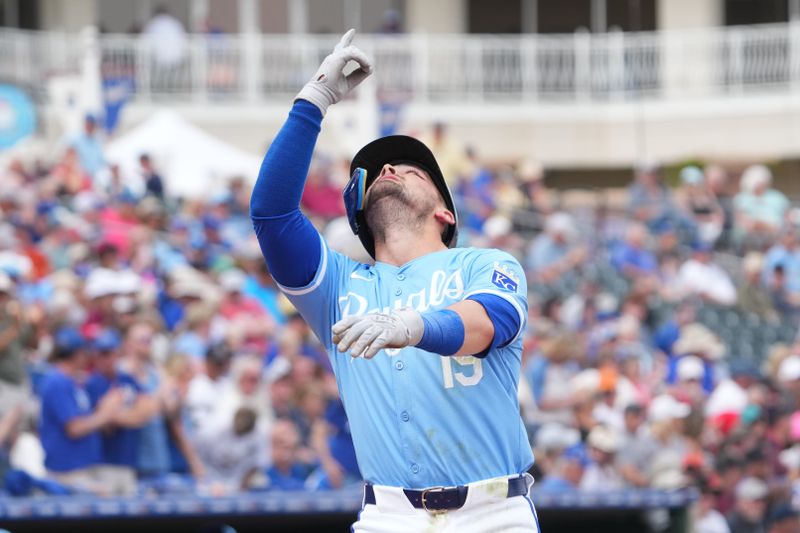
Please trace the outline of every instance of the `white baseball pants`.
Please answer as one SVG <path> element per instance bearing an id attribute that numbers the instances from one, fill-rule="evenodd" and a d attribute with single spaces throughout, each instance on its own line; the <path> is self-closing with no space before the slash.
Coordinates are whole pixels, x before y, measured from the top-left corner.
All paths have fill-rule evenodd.
<path id="1" fill-rule="evenodd" d="M 364 505 L 357 521 L 353 524 L 352 531 L 358 533 L 415 533 L 422 532 L 461 533 L 493 533 L 497 532 L 510 533 L 540 533 L 537 515 L 533 504 L 528 495 L 507 498 L 507 478 L 503 477 L 470 483 L 465 503 L 461 508 L 440 513 L 430 513 L 422 509 L 414 508 L 408 500 L 402 488 L 373 485 L 376 503 Z M 533 480 L 526 474 L 529 478 L 529 488 Z"/>

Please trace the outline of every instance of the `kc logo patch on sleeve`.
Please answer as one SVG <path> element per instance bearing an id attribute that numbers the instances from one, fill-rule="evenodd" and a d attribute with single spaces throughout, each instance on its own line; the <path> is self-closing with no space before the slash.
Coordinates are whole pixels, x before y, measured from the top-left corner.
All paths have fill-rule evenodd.
<path id="1" fill-rule="evenodd" d="M 511 292 L 516 292 L 519 284 L 519 279 L 513 271 L 504 265 L 502 265 L 498 262 L 494 262 L 494 269 L 492 273 L 492 283 L 501 289 Z"/>

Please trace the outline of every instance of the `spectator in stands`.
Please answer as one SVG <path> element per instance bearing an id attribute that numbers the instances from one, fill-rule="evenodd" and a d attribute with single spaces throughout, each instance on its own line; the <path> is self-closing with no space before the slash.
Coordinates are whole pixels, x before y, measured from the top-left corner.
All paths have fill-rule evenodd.
<path id="1" fill-rule="evenodd" d="M 620 445 L 619 436 L 611 429 L 602 425 L 597 425 L 590 432 L 587 439 L 587 443 L 592 462 L 586 469 L 581 479 L 580 488 L 582 490 L 598 492 L 618 490 L 624 488 L 624 481 L 617 470 L 615 462 Z"/>
<path id="2" fill-rule="evenodd" d="M 620 449 L 625 450 L 644 450 L 651 442 L 648 428 L 645 423 L 646 417 L 646 408 L 637 403 L 633 403 L 625 407 L 624 414 L 624 429 L 620 436 L 621 442 Z M 633 487 L 647 487 L 649 480 L 644 474 L 642 466 L 634 461 L 628 460 L 623 455 L 618 463 L 620 473 L 627 484 Z"/>
<path id="3" fill-rule="evenodd" d="M 611 252 L 611 263 L 617 271 L 632 280 L 642 280 L 647 284 L 655 285 L 658 268 L 658 263 L 656 257 L 647 247 L 648 229 L 640 224 L 634 223 L 629 226 L 625 234 L 625 240 L 614 247 Z"/>
<path id="4" fill-rule="evenodd" d="M 690 407 L 669 395 L 661 394 L 653 399 L 648 409 L 649 435 L 645 438 L 634 441 L 631 448 L 627 448 L 620 457 L 621 469 L 625 478 L 636 486 L 648 486 L 652 483 L 655 473 L 655 458 L 671 456 L 679 465 L 688 450 L 688 445 L 683 433 L 683 420 L 690 414 Z"/>
<path id="5" fill-rule="evenodd" d="M 25 363 L 25 345 L 30 339 L 32 332 L 26 316 L 25 309 L 15 296 L 16 286 L 12 279 L 4 272 L 0 271 L 0 417 L 25 400 L 29 393 L 29 386 Z"/>
<path id="6" fill-rule="evenodd" d="M 330 172 L 332 161 L 318 156 L 313 161 L 301 199 L 301 204 L 309 216 L 326 221 L 345 215 L 344 205 L 341 199 L 341 187 L 336 185 Z"/>
<path id="7" fill-rule="evenodd" d="M 725 219 L 723 210 L 706 181 L 702 170 L 695 166 L 686 166 L 679 171 L 682 187 L 680 200 L 681 206 L 686 214 L 697 228 L 697 237 L 700 241 L 709 245 L 713 245 L 722 232 Z"/>
<path id="8" fill-rule="evenodd" d="M 494 194 L 495 186 L 495 176 L 487 167 L 480 162 L 474 149 L 470 147 L 466 151 L 469 164 L 464 175 L 459 177 L 454 184 L 456 203 L 459 213 L 464 213 L 461 217 L 461 224 L 469 231 L 480 234 L 486 221 L 497 211 L 498 203 Z"/>
<path id="9" fill-rule="evenodd" d="M 728 273 L 719 266 L 713 262 L 711 249 L 708 244 L 698 241 L 693 246 L 693 255 L 680 268 L 678 275 L 678 283 L 685 296 L 696 295 L 706 301 L 719 305 L 731 306 L 736 303 L 736 289 Z"/>
<path id="10" fill-rule="evenodd" d="M 768 250 L 764 259 L 762 270 L 762 282 L 765 287 L 773 288 L 782 287 L 785 295 L 786 303 L 790 309 L 800 307 L 800 242 L 798 242 L 798 230 L 795 226 L 787 225 L 782 230 L 778 241 Z M 783 271 L 778 276 L 786 282 L 782 284 L 780 279 L 776 279 L 776 269 L 779 265 Z"/>
<path id="11" fill-rule="evenodd" d="M 75 151 L 78 157 L 82 169 L 92 180 L 96 177 L 98 173 L 106 164 L 104 152 L 102 144 L 97 135 L 97 118 L 91 114 L 87 114 L 84 118 L 84 127 L 83 132 L 74 138 L 69 144 Z"/>
<path id="12" fill-rule="evenodd" d="M 110 328 L 101 332 L 92 342 L 91 347 L 95 354 L 94 370 L 87 380 L 86 388 L 93 409 L 97 409 L 104 396 L 111 390 L 122 392 L 124 400 L 112 422 L 105 427 L 102 433 L 102 459 L 106 488 L 110 495 L 131 496 L 136 493 L 136 469 L 138 454 L 139 428 L 157 413 L 159 407 L 155 398 L 143 392 L 134 378 L 118 370 L 120 338 L 119 333 Z"/>
<path id="13" fill-rule="evenodd" d="M 320 463 L 320 467 L 316 471 L 311 473 L 305 486 L 315 490 L 337 489 L 361 484 L 362 479 L 358 466 L 349 426 L 343 405 L 337 396 L 328 401 L 324 415 L 313 422 L 311 440 L 312 446 Z M 329 394 L 336 392 L 334 383 L 333 389 Z"/>
<path id="14" fill-rule="evenodd" d="M 286 314 L 281 308 L 280 303 L 282 296 L 279 292 L 266 264 L 259 256 L 252 269 L 249 269 L 249 274 L 242 289 L 244 295 L 256 299 L 271 318 L 281 325 L 285 324 L 287 320 Z"/>
<path id="15" fill-rule="evenodd" d="M 233 419 L 236 411 L 243 406 L 253 409 L 257 414 L 259 423 L 263 425 L 263 431 L 268 432 L 274 419 L 267 386 L 263 378 L 263 362 L 258 356 L 241 354 L 234 357 L 231 370 L 231 379 L 229 384 L 217 399 L 216 414 L 217 424 L 222 425 Z"/>
<path id="16" fill-rule="evenodd" d="M 710 192 L 717 200 L 723 212 L 724 216 L 723 228 L 720 240 L 723 245 L 727 245 L 730 239 L 730 235 L 733 228 L 735 217 L 733 203 L 734 194 L 731 190 L 731 181 L 725 168 L 717 164 L 712 164 L 705 167 L 705 178 Z"/>
<path id="17" fill-rule="evenodd" d="M 532 468 L 532 474 L 537 481 L 542 478 L 547 479 L 556 472 L 558 462 L 565 450 L 580 443 L 580 434 L 576 429 L 557 422 L 548 422 L 539 427 L 533 436 L 533 450 L 537 459 Z"/>
<path id="18" fill-rule="evenodd" d="M 775 308 L 770 294 L 762 287 L 761 282 L 764 260 L 763 255 L 757 252 L 749 252 L 742 261 L 742 283 L 737 290 L 737 307 L 747 313 L 752 313 L 769 322 L 776 323 L 780 320 L 780 316 Z"/>
<path id="19" fill-rule="evenodd" d="M 187 38 L 185 29 L 181 21 L 171 14 L 165 5 L 160 5 L 154 10 L 153 16 L 145 25 L 142 30 L 141 35 L 152 51 L 157 68 L 154 73 L 159 77 L 165 77 L 173 72 L 170 72 L 181 64 L 186 54 Z M 161 84 L 164 80 L 154 80 L 154 82 L 163 89 L 172 88 Z"/>
<path id="20" fill-rule="evenodd" d="M 152 346 L 155 336 L 155 331 L 151 324 L 145 321 L 139 321 L 132 325 L 126 333 L 122 349 L 122 359 L 119 369 L 134 378 L 139 389 L 144 393 L 158 397 L 161 410 L 144 425 L 140 428 L 137 461 L 137 475 L 139 479 L 155 480 L 168 473 L 171 467 L 167 429 L 163 412 L 164 391 L 162 387 L 162 376 L 152 357 Z"/>
<path id="21" fill-rule="evenodd" d="M 796 533 L 800 528 L 800 511 L 790 502 L 781 502 L 773 507 L 768 516 L 767 522 L 768 526 L 766 532 L 769 533 Z"/>
<path id="22" fill-rule="evenodd" d="M 449 135 L 447 126 L 444 123 L 438 122 L 433 124 L 430 135 L 424 137 L 422 140 L 432 151 L 449 186 L 454 187 L 458 179 L 468 175 L 471 166 L 465 148 L 457 141 Z"/>
<path id="23" fill-rule="evenodd" d="M 628 210 L 634 219 L 646 225 L 649 230 L 659 232 L 670 226 L 670 221 L 673 216 L 674 207 L 670 191 L 662 182 L 658 165 L 651 161 L 645 161 L 636 167 L 634 180 L 628 188 Z"/>
<path id="24" fill-rule="evenodd" d="M 684 300 L 677 305 L 674 311 L 670 316 L 657 330 L 653 338 L 654 345 L 665 354 L 671 356 L 673 346 L 680 336 L 682 328 L 696 321 L 696 311 L 694 303 L 690 301 Z"/>
<path id="25" fill-rule="evenodd" d="M 12 469 L 11 458 L 11 452 L 21 431 L 22 422 L 25 415 L 25 405 L 22 403 L 18 403 L 5 409 L 4 414 L 0 415 L 0 480 L 5 480 L 7 472 Z M 0 482 L 0 489 L 5 483 Z"/>
<path id="26" fill-rule="evenodd" d="M 243 289 L 247 279 L 245 273 L 238 269 L 228 269 L 220 274 L 219 282 L 223 290 L 223 296 L 219 308 L 219 315 L 225 322 L 229 337 L 236 337 L 236 345 L 241 349 L 255 353 L 263 353 L 267 351 L 267 344 L 275 329 L 275 323 L 257 300 L 243 294 Z"/>
<path id="27" fill-rule="evenodd" d="M 203 433 L 210 422 L 216 418 L 215 410 L 218 402 L 223 393 L 230 385 L 229 369 L 233 358 L 233 353 L 225 343 L 220 342 L 212 345 L 207 349 L 202 369 L 193 377 L 189 385 L 185 406 L 192 422 L 192 434 L 198 434 Z"/>
<path id="28" fill-rule="evenodd" d="M 787 285 L 787 281 L 783 265 L 779 264 L 774 267 L 772 275 L 771 283 L 768 288 L 774 306 L 781 315 L 794 318 L 798 310 L 797 303 L 790 295 Z"/>
<path id="29" fill-rule="evenodd" d="M 215 304 L 209 299 L 202 301 L 196 301 L 186 307 L 181 322 L 175 327 L 173 349 L 176 353 L 188 354 L 197 363 L 201 362 L 210 346 L 215 342 L 212 333 L 216 309 Z M 208 291 L 214 291 L 217 287 L 208 287 Z"/>
<path id="30" fill-rule="evenodd" d="M 91 188 L 91 178 L 86 171 L 82 168 L 78 154 L 74 147 L 68 147 L 65 151 L 60 160 L 52 169 L 50 173 L 51 178 L 56 190 L 56 194 L 61 198 L 73 197 L 80 192 Z"/>
<path id="31" fill-rule="evenodd" d="M 552 212 L 552 200 L 551 195 L 545 184 L 545 169 L 539 161 L 525 160 L 520 163 L 517 169 L 517 177 L 528 203 L 528 208 L 538 219 L 542 219 Z"/>
<path id="32" fill-rule="evenodd" d="M 539 490 L 549 492 L 563 492 L 576 490 L 580 487 L 584 472 L 591 462 L 585 447 L 582 443 L 577 443 L 565 449 L 556 461 L 553 473 L 545 477 L 541 482 L 537 483 Z"/>
<path id="33" fill-rule="evenodd" d="M 712 391 L 716 382 L 716 374 L 720 371 L 716 367 L 721 364 L 721 360 L 726 352 L 726 346 L 711 330 L 699 323 L 692 323 L 681 328 L 681 335 L 672 348 L 672 356 L 668 362 L 667 382 L 671 384 L 675 383 L 677 379 L 677 368 L 682 358 L 691 355 L 701 358 L 704 368 L 704 373 L 701 380 L 704 389 L 708 394 Z"/>
<path id="34" fill-rule="evenodd" d="M 102 471 L 98 467 L 102 462 L 102 441 L 100 431 L 114 421 L 125 400 L 122 389 L 111 390 L 101 398 L 93 410 L 88 394 L 83 383 L 89 362 L 84 338 L 76 328 L 66 327 L 57 331 L 54 339 L 55 347 L 52 355 L 53 367 L 41 387 L 42 408 L 40 422 L 41 441 L 46 455 L 45 465 L 51 478 L 79 490 L 105 495 L 107 489 Z"/>
<path id="35" fill-rule="evenodd" d="M 548 216 L 545 222 L 545 230 L 535 238 L 528 249 L 526 261 L 526 267 L 532 283 L 540 283 L 549 284 L 561 279 L 563 275 L 570 273 L 574 274 L 575 268 L 585 260 L 587 253 L 586 247 L 577 242 L 578 231 L 572 216 L 562 211 Z"/>
<path id="36" fill-rule="evenodd" d="M 163 178 L 161 176 L 156 170 L 149 155 L 147 154 L 141 154 L 139 158 L 140 170 L 145 186 L 146 194 L 163 201 L 165 194 Z"/>
<path id="37" fill-rule="evenodd" d="M 743 172 L 740 183 L 740 191 L 734 199 L 735 221 L 739 242 L 746 242 L 762 243 L 775 236 L 783 225 L 790 203 L 783 193 L 771 187 L 772 181 L 772 173 L 765 165 L 752 165 Z"/>
<path id="38" fill-rule="evenodd" d="M 746 477 L 737 484 L 735 492 L 735 507 L 733 511 L 727 518 L 731 533 L 766 533 L 765 522 L 767 503 L 768 487 L 762 480 L 752 477 Z"/>
<path id="39" fill-rule="evenodd" d="M 294 423 L 286 419 L 280 419 L 275 422 L 271 432 L 271 465 L 264 471 L 267 479 L 266 488 L 278 490 L 303 490 L 308 471 L 307 466 L 297 461 L 297 452 L 299 444 L 299 434 Z"/>
<path id="40" fill-rule="evenodd" d="M 547 422 L 557 422 L 568 425 L 573 417 L 571 412 L 575 399 L 571 393 L 569 384 L 573 377 L 577 375 L 580 369 L 578 362 L 579 346 L 577 337 L 564 332 L 560 332 L 553 335 L 543 343 L 540 354 L 533 357 L 523 372 L 533 392 L 537 410 L 533 418 L 537 424 L 543 424 Z"/>
<path id="41" fill-rule="evenodd" d="M 197 453 L 206 471 L 204 482 L 210 484 L 214 494 L 231 494 L 247 488 L 253 484 L 255 476 L 266 467 L 267 461 L 266 439 L 263 433 L 257 429 L 258 415 L 252 408 L 242 406 L 237 409 L 232 419 L 222 426 L 217 428 L 209 426 L 197 433 L 196 440 Z"/>
<path id="42" fill-rule="evenodd" d="M 706 475 L 699 483 L 700 497 L 693 511 L 694 533 L 731 533 L 727 522 L 723 515 L 716 508 L 716 500 L 721 491 L 719 478 L 714 474 Z"/>
<path id="43" fill-rule="evenodd" d="M 189 386 L 195 374 L 195 370 L 190 357 L 184 354 L 177 353 L 169 356 L 163 364 L 163 378 L 159 392 L 162 409 L 167 431 L 167 443 L 169 454 L 169 472 L 192 477 L 196 480 L 202 480 L 206 474 L 206 468 L 201 460 L 191 439 L 192 423 L 190 414 L 186 408 L 186 399 Z"/>

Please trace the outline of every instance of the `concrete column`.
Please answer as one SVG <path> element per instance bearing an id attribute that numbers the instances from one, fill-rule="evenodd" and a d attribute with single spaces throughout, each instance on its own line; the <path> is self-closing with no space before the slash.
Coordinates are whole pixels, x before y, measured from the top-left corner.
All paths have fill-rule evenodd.
<path id="1" fill-rule="evenodd" d="M 41 20 L 41 25 L 43 30 L 56 30 L 73 32 L 78 31 L 87 26 L 95 25 L 97 16 L 96 0 L 70 0 L 68 3 L 61 0 L 40 0 Z"/>
<path id="2" fill-rule="evenodd" d="M 190 5 L 190 27 L 189 31 L 199 33 L 205 31 L 205 27 L 209 14 L 210 7 L 209 0 L 191 0 Z"/>
<path id="3" fill-rule="evenodd" d="M 261 79 L 261 44 L 259 22 L 259 7 L 256 0 L 238 0 L 239 31 L 244 45 L 243 51 L 242 74 L 244 80 L 246 100 L 254 103 L 259 98 Z"/>
<path id="4" fill-rule="evenodd" d="M 362 9 L 361 0 L 344 0 L 344 21 L 343 21 L 345 30 L 353 28 L 360 32 L 366 31 L 362 26 Z"/>
<path id="5" fill-rule="evenodd" d="M 523 33 L 538 33 L 538 0 L 522 0 L 522 29 Z"/>
<path id="6" fill-rule="evenodd" d="M 260 32 L 259 23 L 259 6 L 256 0 L 238 0 L 238 25 L 239 33 L 256 33 Z"/>
<path id="7" fill-rule="evenodd" d="M 8 27 L 15 28 L 19 27 L 19 19 L 18 4 L 16 0 L 6 0 L 3 4 L 4 15 L 5 25 Z"/>
<path id="8" fill-rule="evenodd" d="M 718 70 L 715 66 L 720 60 L 718 56 L 720 50 L 718 37 L 712 28 L 718 28 L 724 25 L 724 0 L 657 0 L 657 29 L 665 32 L 661 40 L 663 59 L 660 64 L 663 92 L 667 97 L 678 98 L 694 97 L 707 95 L 712 85 L 711 78 Z M 699 28 L 706 28 L 701 32 L 691 31 Z"/>
<path id="9" fill-rule="evenodd" d="M 293 0 L 288 3 L 288 29 L 290 34 L 303 34 L 308 33 L 309 13 L 308 4 L 307 0 Z"/>
<path id="10" fill-rule="evenodd" d="M 656 23 L 659 30 L 722 26 L 724 22 L 724 0 L 658 0 Z"/>
<path id="11" fill-rule="evenodd" d="M 434 2 L 427 0 L 407 0 L 407 29 L 409 33 L 463 33 L 467 31 L 467 11 L 466 0 L 438 0 Z"/>
<path id="12" fill-rule="evenodd" d="M 602 33 L 607 31 L 607 5 L 606 0 L 591 0 L 591 29 L 593 33 Z"/>

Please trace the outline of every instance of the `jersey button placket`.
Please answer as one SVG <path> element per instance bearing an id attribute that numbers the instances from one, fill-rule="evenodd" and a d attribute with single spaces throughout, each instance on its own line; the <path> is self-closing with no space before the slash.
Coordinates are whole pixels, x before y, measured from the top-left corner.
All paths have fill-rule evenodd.
<path id="1" fill-rule="evenodd" d="M 397 360 L 395 363 L 395 368 L 399 371 L 403 370 L 404 366 L 405 366 L 403 361 L 401 360 Z"/>
<path id="2" fill-rule="evenodd" d="M 407 422 L 410 420 L 410 416 L 408 412 L 407 411 L 403 411 L 401 414 L 401 419 L 403 422 Z"/>
<path id="3" fill-rule="evenodd" d="M 420 468 L 418 464 L 414 463 L 412 463 L 410 469 L 413 474 L 418 474 L 420 470 Z"/>

